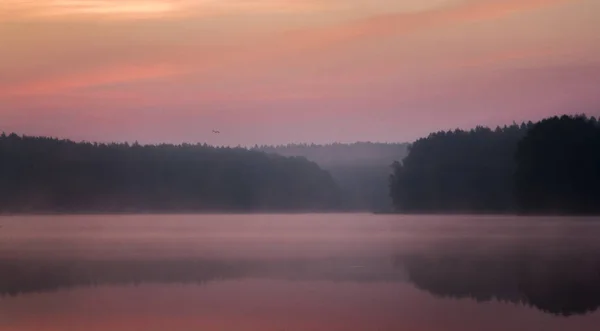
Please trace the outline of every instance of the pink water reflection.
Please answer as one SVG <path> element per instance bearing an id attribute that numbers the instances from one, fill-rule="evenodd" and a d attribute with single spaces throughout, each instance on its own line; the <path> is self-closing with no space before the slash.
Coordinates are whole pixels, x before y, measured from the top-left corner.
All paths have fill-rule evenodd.
<path id="1" fill-rule="evenodd" d="M 130 331 L 134 330 L 153 331 L 175 330 L 180 331 L 210 330 L 219 331 L 364 331 L 368 330 L 391 331 L 405 330 L 414 331 L 545 330 L 596 330 L 600 322 L 600 313 L 566 318 L 545 314 L 535 309 L 507 303 L 477 303 L 471 300 L 438 299 L 405 283 L 374 283 L 370 284 L 338 283 L 324 281 L 302 282 L 255 280 L 217 282 L 202 286 L 188 285 L 144 285 L 137 287 L 112 286 L 92 288 L 78 288 L 51 293 L 31 294 L 0 300 L 0 330 L 5 331 Z"/>

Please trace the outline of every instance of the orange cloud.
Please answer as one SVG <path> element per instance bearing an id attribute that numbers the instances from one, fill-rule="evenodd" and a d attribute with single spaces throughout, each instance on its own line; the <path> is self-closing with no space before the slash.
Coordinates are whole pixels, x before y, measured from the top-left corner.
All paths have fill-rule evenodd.
<path id="1" fill-rule="evenodd" d="M 287 12 L 292 13 L 317 11 L 329 8 L 338 7 L 344 1 L 330 0 L 326 1 L 320 0 L 299 1 L 281 0 L 39 0 L 33 1 L 11 0 L 3 0 L 0 4 L 0 20 L 39 20 L 87 19 L 91 16 L 106 19 L 131 19 L 191 16 L 196 17 L 245 13 L 278 13 Z"/>
<path id="2" fill-rule="evenodd" d="M 23 19 L 42 19 L 68 17 L 80 17 L 84 18 L 92 15 L 110 18 L 141 18 L 159 16 L 170 14 L 183 10 L 182 2 L 178 1 L 148 0 L 64 0 L 40 0 L 32 1 L 10 0 L 4 0 L 0 7 L 0 11 L 5 15 L 0 15 L 0 19 L 16 20 Z"/>

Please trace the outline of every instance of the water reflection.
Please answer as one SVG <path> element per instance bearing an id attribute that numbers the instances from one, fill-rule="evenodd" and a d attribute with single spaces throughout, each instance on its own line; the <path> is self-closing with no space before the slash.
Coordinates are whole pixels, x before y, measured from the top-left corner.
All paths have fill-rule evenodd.
<path id="1" fill-rule="evenodd" d="M 43 220 L 14 220 L 5 228 L 0 241 L 0 330 L 162 330 L 182 319 L 177 311 L 185 311 L 192 329 L 225 329 L 222 322 L 231 322 L 227 330 L 389 330 L 408 329 L 431 330 L 505 330 L 510 329 L 595 330 L 600 320 L 600 314 L 591 314 L 600 304 L 600 223 L 561 219 L 543 220 L 420 217 L 403 219 L 368 216 L 327 215 L 323 216 L 246 216 L 203 219 L 199 216 L 159 218 L 78 218 Z M 80 320 L 81 328 L 61 324 L 67 315 Z M 49 329 L 32 322 L 45 312 Z M 125 309 L 132 325 L 121 325 L 118 320 Z M 106 314 L 85 315 L 85 304 Z M 239 299 L 240 293 L 246 293 L 245 301 Z M 149 316 L 163 316 L 150 322 Z M 99 297 L 108 303 L 96 303 Z M 462 300 L 444 300 L 440 298 L 457 298 Z M 348 316 L 356 319 L 351 323 L 347 321 Z"/>
<path id="2" fill-rule="evenodd" d="M 145 260 L 141 259 L 127 260 L 92 260 L 62 259 L 58 260 L 10 259 L 0 260 L 0 294 L 13 296 L 27 293 L 52 291 L 72 287 L 107 285 L 138 285 L 143 283 L 182 284 L 201 284 L 211 281 L 243 279 L 250 278 L 311 281 L 312 280 L 367 282 L 380 282 L 399 281 L 405 278 L 403 271 L 393 267 L 388 258 L 367 260 L 363 259 L 330 258 L 328 259 L 283 259 L 261 260 L 217 260 L 191 259 Z"/>
<path id="3" fill-rule="evenodd" d="M 275 280 L 379 283 L 384 282 L 408 282 L 421 289 L 440 297 L 468 298 L 481 302 L 494 300 L 528 305 L 547 313 L 565 316 L 592 312 L 600 307 L 600 256 L 576 250 L 550 255 L 539 254 L 532 250 L 496 248 L 483 251 L 463 245 L 446 245 L 395 254 L 392 258 L 349 259 L 345 258 L 313 259 L 231 260 L 172 259 L 168 260 L 55 260 L 9 259 L 0 260 L 0 294 L 12 296 L 29 293 L 53 291 L 66 288 L 105 285 L 137 285 L 145 283 L 174 284 L 202 284 L 213 281 L 248 279 L 271 279 Z"/>
<path id="4" fill-rule="evenodd" d="M 434 249 L 424 250 L 416 254 L 400 254 L 395 257 L 395 265 L 406 270 L 409 281 L 417 287 L 440 297 L 463 298 L 470 298 L 480 302 L 484 302 L 496 300 L 531 306 L 547 313 L 566 316 L 587 313 L 597 310 L 600 305 L 600 252 L 594 250 L 568 249 L 560 252 L 555 250 L 550 254 L 545 251 L 533 248 L 517 247 L 504 247 L 471 246 L 458 243 L 452 245 L 438 245 Z"/>

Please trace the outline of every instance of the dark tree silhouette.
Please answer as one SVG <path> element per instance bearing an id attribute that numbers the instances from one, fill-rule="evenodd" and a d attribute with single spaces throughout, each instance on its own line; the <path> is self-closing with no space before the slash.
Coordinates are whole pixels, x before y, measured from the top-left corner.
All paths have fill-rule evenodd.
<path id="1" fill-rule="evenodd" d="M 513 178 L 516 165 L 514 158 L 518 141 L 524 136 L 531 123 L 492 129 L 481 127 L 468 131 L 459 130 L 433 133 L 426 138 L 417 140 L 409 149 L 409 154 L 403 161 L 393 163 L 393 174 L 390 179 L 390 193 L 397 211 L 410 212 L 456 213 L 461 212 L 490 212 L 495 213 L 511 211 L 515 209 Z"/>
<path id="2" fill-rule="evenodd" d="M 476 212 L 493 213 L 516 212 L 550 214 L 600 214 L 600 125 L 594 117 L 566 116 L 552 117 L 535 124 L 529 123 L 491 130 L 482 126 L 470 131 L 459 130 L 435 133 L 414 143 L 404 161 L 393 163 L 394 172 L 390 180 L 390 194 L 398 211 L 405 212 Z"/>
<path id="3" fill-rule="evenodd" d="M 554 213 L 579 214 L 600 213 L 600 125 L 594 117 L 588 118 L 584 116 L 563 116 L 546 119 L 533 126 L 518 146 L 516 175 L 517 197 L 520 209 L 527 213 Z"/>
<path id="4" fill-rule="evenodd" d="M 220 148 L 203 145 L 160 145 L 76 143 L 72 141 L 38 137 L 29 137 L 12 134 L 0 136 L 0 212 L 10 213 L 29 212 L 157 212 L 230 211 L 325 210 L 339 208 L 339 189 L 330 175 L 316 164 L 303 158 L 291 158 L 238 148 Z"/>

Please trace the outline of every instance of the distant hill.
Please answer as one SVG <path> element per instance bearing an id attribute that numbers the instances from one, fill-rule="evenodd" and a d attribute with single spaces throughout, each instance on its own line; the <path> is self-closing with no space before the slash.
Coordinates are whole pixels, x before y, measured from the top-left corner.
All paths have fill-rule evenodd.
<path id="1" fill-rule="evenodd" d="M 322 145 L 312 144 L 294 144 L 271 146 L 255 146 L 255 149 L 269 153 L 275 153 L 284 156 L 301 156 L 320 165 L 321 167 L 328 168 L 344 165 L 384 165 L 388 166 L 393 162 L 405 157 L 407 154 L 408 143 L 384 143 L 362 142 L 350 143 L 352 144 L 338 143 L 326 144 Z"/>
<path id="2" fill-rule="evenodd" d="M 344 193 L 348 209 L 358 210 L 381 211 L 390 209 L 392 204 L 389 195 L 389 176 L 391 172 L 393 162 L 402 160 L 408 153 L 408 143 L 385 143 L 359 142 L 350 144 L 336 143 L 323 145 L 309 144 L 293 144 L 274 146 L 255 146 L 254 149 L 269 153 L 278 154 L 284 156 L 300 156 L 316 163 L 324 169 L 329 171 Z"/>

